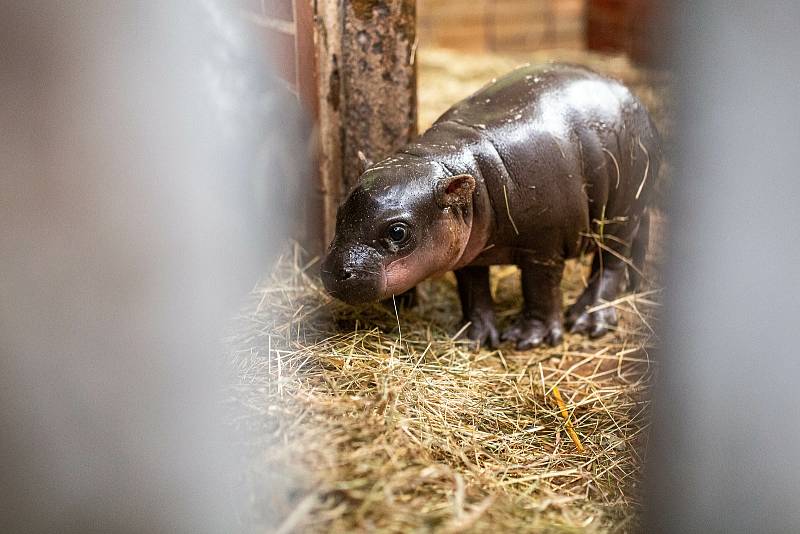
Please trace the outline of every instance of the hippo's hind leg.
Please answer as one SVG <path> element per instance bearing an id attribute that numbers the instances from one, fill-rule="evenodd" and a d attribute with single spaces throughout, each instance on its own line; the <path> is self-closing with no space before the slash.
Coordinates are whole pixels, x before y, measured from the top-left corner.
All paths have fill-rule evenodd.
<path id="1" fill-rule="evenodd" d="M 588 334 L 592 338 L 600 337 L 617 325 L 618 320 L 615 306 L 603 306 L 603 304 L 616 300 L 625 288 L 626 270 L 630 269 L 631 283 L 639 284 L 641 267 L 636 260 L 641 258 L 631 259 L 632 249 L 636 256 L 642 256 L 643 252 L 637 247 L 644 246 L 641 242 L 637 243 L 639 231 L 643 229 L 643 235 L 647 232 L 646 226 L 647 222 L 645 216 L 640 221 L 623 223 L 617 228 L 607 228 L 605 235 L 601 232 L 595 235 L 596 246 L 588 285 L 575 303 L 567 309 L 565 324 L 571 332 Z M 615 231 L 619 236 L 611 232 Z"/>
<path id="2" fill-rule="evenodd" d="M 524 300 L 524 309 L 513 325 L 503 333 L 502 339 L 515 341 L 517 350 L 524 350 L 538 346 L 544 343 L 554 346 L 561 342 L 563 335 L 562 300 L 560 285 L 564 268 L 563 258 L 544 262 L 531 258 L 524 258 L 520 261 L 522 289 Z"/>
<path id="3" fill-rule="evenodd" d="M 499 346 L 499 335 L 495 323 L 494 305 L 489 282 L 489 266 L 468 266 L 455 271 L 458 285 L 458 290 L 461 303 L 464 324 L 469 323 L 469 327 L 461 334 L 476 343 L 479 347 L 483 345 L 493 348 Z"/>

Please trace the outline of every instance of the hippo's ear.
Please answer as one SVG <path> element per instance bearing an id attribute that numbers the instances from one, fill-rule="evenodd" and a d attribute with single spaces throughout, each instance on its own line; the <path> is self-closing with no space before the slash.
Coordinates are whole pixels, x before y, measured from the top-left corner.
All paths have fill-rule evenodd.
<path id="1" fill-rule="evenodd" d="M 359 174 L 363 174 L 367 169 L 373 165 L 373 161 L 367 158 L 363 151 L 359 150 L 357 153 L 359 161 Z"/>
<path id="2" fill-rule="evenodd" d="M 463 174 L 442 179 L 437 183 L 435 192 L 436 196 L 437 204 L 442 208 L 467 205 L 472 201 L 472 195 L 476 186 L 475 178 L 468 174 Z"/>

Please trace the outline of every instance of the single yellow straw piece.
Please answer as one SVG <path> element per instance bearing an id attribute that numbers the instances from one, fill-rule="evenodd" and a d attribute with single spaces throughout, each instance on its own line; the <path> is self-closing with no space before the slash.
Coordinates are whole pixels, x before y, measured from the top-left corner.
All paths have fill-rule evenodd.
<path id="1" fill-rule="evenodd" d="M 514 230 L 516 235 L 520 235 L 518 229 L 511 215 L 510 207 L 508 199 L 506 184 L 503 184 L 503 190 L 505 202 L 508 218 Z"/>
<path id="2" fill-rule="evenodd" d="M 553 395 L 560 410 L 562 416 L 566 422 L 565 424 L 567 432 L 577 448 L 578 452 L 584 452 L 584 448 L 570 421 L 566 406 L 560 394 L 558 387 L 554 385 L 553 390 Z"/>

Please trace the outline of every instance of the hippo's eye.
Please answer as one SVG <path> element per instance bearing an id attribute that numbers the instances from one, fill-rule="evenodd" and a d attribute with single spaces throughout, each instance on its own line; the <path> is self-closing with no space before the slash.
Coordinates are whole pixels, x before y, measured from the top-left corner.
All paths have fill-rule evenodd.
<path id="1" fill-rule="evenodd" d="M 387 230 L 387 236 L 389 240 L 395 244 L 403 244 L 409 239 L 411 231 L 405 223 L 399 222 L 401 223 L 395 223 L 389 226 Z"/>

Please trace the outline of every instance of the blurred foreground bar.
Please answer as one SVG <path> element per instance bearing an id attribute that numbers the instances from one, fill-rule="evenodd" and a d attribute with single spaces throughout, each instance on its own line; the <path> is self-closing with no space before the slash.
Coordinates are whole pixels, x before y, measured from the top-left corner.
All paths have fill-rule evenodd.
<path id="1" fill-rule="evenodd" d="M 800 311 L 800 251 L 794 241 L 800 222 L 800 184 L 797 151 L 800 146 L 800 62 L 796 53 L 800 48 L 800 3 L 774 2 L 685 2 L 673 7 L 680 117 L 679 150 L 670 216 L 672 227 L 669 255 L 667 317 L 648 462 L 646 532 L 800 532 L 800 417 L 800 356 L 797 350 L 797 323 Z"/>

